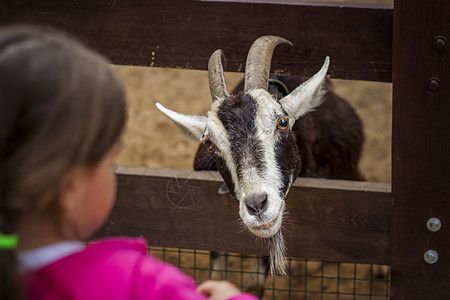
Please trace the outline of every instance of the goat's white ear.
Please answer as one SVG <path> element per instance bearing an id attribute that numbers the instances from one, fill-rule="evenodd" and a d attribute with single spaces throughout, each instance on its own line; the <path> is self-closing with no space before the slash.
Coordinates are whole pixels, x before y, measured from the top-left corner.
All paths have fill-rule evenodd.
<path id="1" fill-rule="evenodd" d="M 315 75 L 305 82 L 300 85 L 295 89 L 288 95 L 283 98 L 279 101 L 282 106 L 291 118 L 297 119 L 312 110 L 318 106 L 323 102 L 323 98 L 326 92 L 323 86 L 330 61 L 329 57 L 327 56 L 321 69 Z"/>
<path id="2" fill-rule="evenodd" d="M 196 140 L 202 140 L 206 124 L 206 117 L 202 116 L 181 114 L 168 109 L 159 103 L 156 103 L 157 108 L 172 120 L 173 120 L 176 125 L 181 129 L 184 134 Z"/>

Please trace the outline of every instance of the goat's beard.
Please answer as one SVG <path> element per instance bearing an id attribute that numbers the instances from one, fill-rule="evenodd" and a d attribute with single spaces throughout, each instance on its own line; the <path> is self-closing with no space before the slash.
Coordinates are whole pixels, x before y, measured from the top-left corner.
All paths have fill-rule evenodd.
<path id="1" fill-rule="evenodd" d="M 282 227 L 276 234 L 268 238 L 269 257 L 270 265 L 270 270 L 272 275 L 287 275 L 287 270 L 285 262 L 285 257 L 286 249 L 282 231 Z"/>

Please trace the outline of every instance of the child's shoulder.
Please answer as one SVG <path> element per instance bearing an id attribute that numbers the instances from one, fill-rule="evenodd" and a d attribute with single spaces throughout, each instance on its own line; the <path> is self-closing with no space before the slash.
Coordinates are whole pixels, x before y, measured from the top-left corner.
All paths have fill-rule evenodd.
<path id="1" fill-rule="evenodd" d="M 195 282 L 173 266 L 160 261 L 152 256 L 148 255 L 147 245 L 144 239 L 140 238 L 114 238 L 112 239 L 100 240 L 89 245 L 85 250 L 81 252 L 78 258 L 74 257 L 71 266 L 64 266 L 65 270 L 78 267 L 78 277 L 86 286 L 90 285 L 97 289 L 102 286 L 100 290 L 106 288 L 113 299 L 123 299 L 117 295 L 133 294 L 138 299 L 146 299 L 151 295 L 153 299 L 205 299 L 196 292 Z M 86 299 L 82 297 L 78 299 Z"/>
<path id="2" fill-rule="evenodd" d="M 114 238 L 110 238 L 98 240 L 89 243 L 84 252 L 84 255 L 106 255 L 125 254 L 137 256 L 147 256 L 147 244 L 145 239 L 141 238 L 119 237 Z"/>
<path id="3" fill-rule="evenodd" d="M 89 243 L 87 247 L 82 251 L 67 258 L 67 263 L 79 264 L 78 263 L 88 264 L 92 267 L 98 267 L 102 266 L 106 267 L 109 265 L 116 266 L 122 264 L 125 266 L 130 266 L 134 264 L 138 261 L 149 257 L 147 251 L 147 245 L 144 239 L 140 238 L 111 238 L 94 241 Z"/>
<path id="4" fill-rule="evenodd" d="M 95 256 L 107 253 L 103 260 L 108 268 L 124 268 L 131 271 L 130 277 L 126 276 L 127 272 L 122 272 L 118 277 L 125 276 L 121 280 L 126 282 L 126 278 L 132 278 L 133 292 L 136 299 L 146 299 L 150 294 L 152 299 L 205 299 L 205 297 L 197 293 L 194 280 L 184 274 L 177 268 L 171 265 L 161 261 L 147 254 L 147 246 L 144 239 L 121 239 L 110 239 L 101 241 L 92 245 L 85 252 L 91 252 Z M 117 277 L 113 279 L 117 282 Z"/>
<path id="5" fill-rule="evenodd" d="M 142 267 L 142 265 L 150 266 L 151 271 L 167 267 L 166 264 L 153 257 L 148 254 L 148 247 L 144 238 L 136 238 L 120 237 L 118 238 L 111 238 L 94 241 L 87 246 L 85 250 L 79 253 L 79 257 L 73 257 L 72 259 L 76 265 L 76 263 L 88 264 L 91 270 L 96 269 L 100 272 L 106 272 L 105 276 L 116 273 L 125 274 L 132 273 L 136 274 L 136 270 Z"/>
<path id="6" fill-rule="evenodd" d="M 176 269 L 176 268 L 155 258 L 148 253 L 148 246 L 144 238 L 135 238 L 121 237 L 119 238 L 111 238 L 99 240 L 89 244 L 89 245 L 80 255 L 79 259 L 85 262 L 91 263 L 99 268 L 111 268 L 122 272 L 126 269 L 135 273 L 136 275 L 137 270 L 144 268 L 148 273 L 159 272 L 163 269 Z"/>
<path id="7" fill-rule="evenodd" d="M 158 277 L 158 273 L 170 267 L 147 254 L 147 246 L 145 240 L 140 238 L 114 238 L 92 242 L 85 249 L 57 261 L 38 271 L 29 286 L 31 295 L 46 293 L 61 295 L 73 295 L 71 299 L 106 299 L 105 294 L 112 299 L 127 299 L 127 295 L 134 293 L 138 282 L 152 280 Z"/>

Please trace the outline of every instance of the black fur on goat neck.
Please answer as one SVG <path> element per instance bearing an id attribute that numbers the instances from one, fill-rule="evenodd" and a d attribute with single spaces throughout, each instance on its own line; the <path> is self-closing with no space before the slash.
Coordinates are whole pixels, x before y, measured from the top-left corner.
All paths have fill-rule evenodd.
<path id="1" fill-rule="evenodd" d="M 290 144 L 282 145 L 277 150 L 277 159 L 281 160 L 289 156 L 280 153 L 289 148 L 296 148 L 301 158 L 301 169 L 299 158 L 297 176 L 355 180 L 365 180 L 358 170 L 358 164 L 364 140 L 361 120 L 351 106 L 343 99 L 331 91 L 331 85 L 327 82 L 326 87 L 328 91 L 325 96 L 325 101 L 315 110 L 306 114 L 297 120 L 292 129 L 293 139 L 296 147 Z M 234 188 L 229 172 L 219 157 L 208 151 L 206 145 L 200 144 L 194 160 L 194 170 L 219 170 L 227 185 L 233 194 Z M 302 82 L 301 78 L 289 76 L 283 77 L 275 77 L 282 81 L 288 89 L 292 90 Z M 239 94 L 243 87 L 242 81 L 231 94 L 234 95 Z"/>

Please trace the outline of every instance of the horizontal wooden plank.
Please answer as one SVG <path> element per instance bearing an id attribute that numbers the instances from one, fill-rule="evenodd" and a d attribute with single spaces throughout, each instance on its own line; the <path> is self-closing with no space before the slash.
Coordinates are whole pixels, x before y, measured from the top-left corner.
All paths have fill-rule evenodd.
<path id="1" fill-rule="evenodd" d="M 208 60 L 213 51 L 219 48 L 223 49 L 228 61 L 226 71 L 243 72 L 247 53 L 251 44 L 257 37 L 270 34 L 285 37 L 294 43 L 292 47 L 284 45 L 277 48 L 273 60 L 272 71 L 276 73 L 309 76 L 318 71 L 326 55 L 331 57 L 330 75 L 337 78 L 369 80 L 390 82 L 392 70 L 392 8 L 387 6 L 359 5 L 340 3 L 318 3 L 294 1 L 183 1 L 179 0 L 158 2 L 145 0 L 113 1 L 30 0 L 26 1 L 5 1 L 0 4 L 0 25 L 15 22 L 33 22 L 53 25 L 71 32 L 108 57 L 116 64 L 193 69 L 206 69 Z"/>
<path id="2" fill-rule="evenodd" d="M 117 235 L 144 236 L 149 241 L 150 245 L 203 250 L 210 250 L 250 254 L 267 254 L 265 241 L 254 237 L 239 221 L 238 206 L 234 199 L 227 195 L 219 195 L 217 192 L 223 182 L 218 172 L 197 172 L 185 170 L 163 169 L 154 169 L 139 167 L 118 166 L 116 172 L 118 176 L 118 189 L 117 202 L 110 218 L 97 236 L 113 236 Z M 289 256 L 333 261 L 390 264 L 389 250 L 391 193 L 389 184 L 303 178 L 299 178 L 292 187 L 287 199 L 288 214 L 284 226 Z"/>

